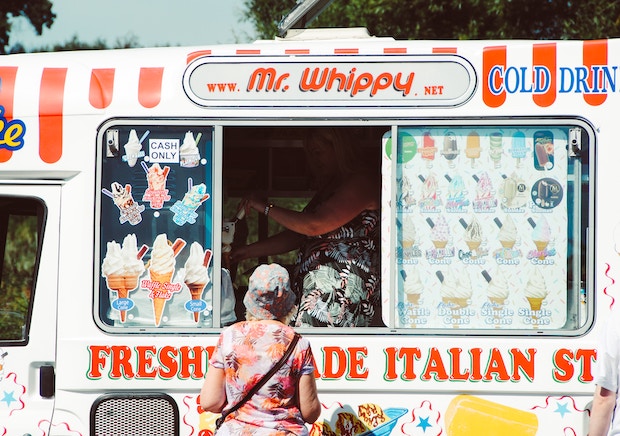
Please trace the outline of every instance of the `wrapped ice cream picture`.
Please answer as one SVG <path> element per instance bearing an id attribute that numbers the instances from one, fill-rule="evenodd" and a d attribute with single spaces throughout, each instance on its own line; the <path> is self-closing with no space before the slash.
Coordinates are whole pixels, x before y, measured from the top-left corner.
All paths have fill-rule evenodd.
<path id="1" fill-rule="evenodd" d="M 401 201 L 408 192 L 417 192 L 417 202 L 408 209 L 400 207 L 397 212 L 399 231 L 397 258 L 403 305 L 396 309 L 403 326 L 424 320 L 424 324 L 416 324 L 415 328 L 450 328 L 452 323 L 461 323 L 459 328 L 486 329 L 506 329 L 561 328 L 566 319 L 566 247 L 568 243 L 566 199 L 566 182 L 560 177 L 566 166 L 565 138 L 560 142 L 560 133 L 554 129 L 489 127 L 468 127 L 449 129 L 439 127 L 410 129 L 420 146 L 415 157 L 399 167 L 402 193 Z M 414 264 L 421 272 L 431 269 L 442 273 L 440 296 L 429 292 L 422 298 L 411 292 L 414 281 L 400 279 L 402 275 L 416 277 L 408 268 Z M 539 267 L 548 292 L 542 303 L 543 316 L 532 317 L 528 298 L 540 298 L 525 295 L 526 289 L 536 289 L 538 273 L 530 272 L 533 266 Z M 535 141 L 549 141 L 552 137 L 553 141 L 553 166 L 540 167 L 535 158 Z M 467 300 L 450 300 L 450 304 L 467 314 L 470 309 L 476 314 L 467 317 L 469 324 L 439 314 L 437 307 L 448 308 L 448 300 L 456 294 L 468 295 Z M 417 288 L 430 289 L 438 283 L 422 274 Z M 440 159 L 431 159 L 431 150 L 436 149 L 434 138 L 439 138 Z M 461 285 L 454 276 L 454 270 L 464 277 Z M 412 256 L 416 247 L 421 249 L 422 257 Z M 431 316 L 423 316 L 423 309 L 430 310 Z M 408 298 L 420 300 L 417 306 Z M 455 168 L 450 168 L 453 161 L 459 162 Z M 528 314 L 519 317 L 520 310 Z M 432 172 L 427 168 L 432 161 Z"/>

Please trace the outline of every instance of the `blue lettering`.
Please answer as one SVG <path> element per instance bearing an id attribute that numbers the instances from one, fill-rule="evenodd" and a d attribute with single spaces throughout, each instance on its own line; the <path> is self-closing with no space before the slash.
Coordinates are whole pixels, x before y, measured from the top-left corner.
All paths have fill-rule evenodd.
<path id="1" fill-rule="evenodd" d="M 560 67 L 560 86 L 559 93 L 566 93 L 570 92 L 573 88 L 575 79 L 573 72 L 570 68 L 564 67 Z"/>
<path id="2" fill-rule="evenodd" d="M 503 87 L 502 83 L 503 77 L 503 68 L 500 66 L 495 66 L 489 71 L 488 82 L 488 86 L 491 93 L 495 95 L 498 95 L 502 93 Z M 496 87 L 495 85 L 496 80 L 499 83 Z"/>
<path id="3" fill-rule="evenodd" d="M 535 86 L 534 93 L 544 93 L 548 91 L 550 87 L 551 83 L 551 74 L 548 68 L 543 66 L 534 66 L 534 78 Z"/>
<path id="4" fill-rule="evenodd" d="M 575 93 L 586 93 L 590 92 L 587 82 L 588 75 L 588 71 L 586 67 L 579 67 L 575 69 L 576 71 L 576 84 Z M 581 90 L 581 86 L 583 86 L 583 91 Z"/>

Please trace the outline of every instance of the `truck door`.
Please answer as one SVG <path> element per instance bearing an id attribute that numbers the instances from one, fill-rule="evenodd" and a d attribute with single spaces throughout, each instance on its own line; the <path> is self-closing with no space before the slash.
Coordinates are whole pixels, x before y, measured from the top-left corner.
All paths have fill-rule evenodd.
<path id="1" fill-rule="evenodd" d="M 60 210 L 60 186 L 5 183 L 0 182 L 0 435 L 33 434 L 49 434 L 54 402 L 54 375 L 55 371 L 59 224 Z"/>

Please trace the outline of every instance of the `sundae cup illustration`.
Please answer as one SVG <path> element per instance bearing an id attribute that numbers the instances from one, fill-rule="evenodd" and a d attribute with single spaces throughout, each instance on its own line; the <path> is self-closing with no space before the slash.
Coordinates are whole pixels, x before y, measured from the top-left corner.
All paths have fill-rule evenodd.
<path id="1" fill-rule="evenodd" d="M 144 134 L 141 139 L 138 138 L 137 133 L 135 129 L 131 129 L 127 143 L 124 145 L 125 155 L 123 159 L 127 161 L 127 162 L 130 167 L 134 167 L 139 157 L 143 157 L 145 154 L 142 150 L 142 142 L 150 132 L 147 130 Z"/>
<path id="2" fill-rule="evenodd" d="M 531 310 L 533 311 L 532 316 L 532 322 L 535 328 L 537 328 L 537 321 L 539 317 L 538 312 L 541 310 L 542 304 L 548 293 L 544 277 L 539 268 L 535 268 L 529 277 L 525 290 L 525 295 Z"/>
<path id="3" fill-rule="evenodd" d="M 501 132 L 493 132 L 489 138 L 490 149 L 489 150 L 489 155 L 491 159 L 494 164 L 495 168 L 501 168 L 502 150 L 503 136 Z"/>
<path id="4" fill-rule="evenodd" d="M 458 328 L 460 323 L 462 309 L 466 308 L 470 305 L 472 293 L 472 289 L 469 277 L 466 273 L 457 274 L 450 268 L 445 271 L 437 271 L 436 274 L 441 283 L 440 292 L 443 304 L 450 309 L 454 328 Z"/>
<path id="5" fill-rule="evenodd" d="M 481 151 L 480 142 L 480 138 L 478 132 L 473 131 L 468 134 L 466 142 L 465 154 L 468 159 L 471 159 L 471 163 L 472 169 L 475 165 L 476 160 L 480 158 Z"/>
<path id="6" fill-rule="evenodd" d="M 419 178 L 423 183 L 419 205 L 422 212 L 434 212 L 438 211 L 442 203 L 438 189 L 438 182 L 436 176 L 431 172 L 425 180 L 420 174 Z"/>
<path id="7" fill-rule="evenodd" d="M 474 175 L 472 176 L 477 183 L 476 186 L 476 194 L 473 203 L 473 207 L 476 212 L 491 212 L 497 205 L 497 198 L 494 197 L 495 192 L 490 178 L 487 172 L 483 172 L 478 175 Z"/>
<path id="8" fill-rule="evenodd" d="M 459 153 L 455 134 L 452 132 L 447 132 L 444 137 L 443 148 L 441 153 L 445 158 L 448 162 L 450 167 L 453 168 L 455 167 L 455 160 Z"/>
<path id="9" fill-rule="evenodd" d="M 127 184 L 123 187 L 120 183 L 114 182 L 111 185 L 111 192 L 104 188 L 102 192 L 113 200 L 120 212 L 119 220 L 121 224 L 128 222 L 133 225 L 139 224 L 142 220 L 141 213 L 145 210 L 145 206 L 137 204 L 134 200 L 131 192 L 132 190 L 131 185 Z"/>
<path id="10" fill-rule="evenodd" d="M 462 176 L 457 174 L 452 178 L 446 174 L 445 177 L 450 183 L 448 189 L 446 203 L 446 210 L 452 212 L 462 212 L 470 203 L 468 199 L 466 198 L 467 192 Z"/>
<path id="11" fill-rule="evenodd" d="M 118 300 L 111 305 L 120 311 L 120 320 L 123 324 L 126 320 L 126 312 L 133 307 L 133 303 L 129 300 L 129 293 L 137 288 L 139 278 L 145 270 L 145 266 L 142 259 L 148 248 L 147 246 L 143 246 L 139 251 L 137 248 L 137 240 L 135 234 L 128 234 L 123 241 L 122 246 L 113 241 L 107 243 L 107 252 L 102 264 L 102 275 L 106 278 L 106 282 L 109 289 L 117 293 Z"/>
<path id="12" fill-rule="evenodd" d="M 403 175 L 401 183 L 401 195 L 399 205 L 402 209 L 407 210 L 411 209 L 416 203 L 414 193 L 413 186 L 409 178 L 405 175 Z"/>
<path id="13" fill-rule="evenodd" d="M 435 139 L 431 136 L 430 132 L 425 132 L 423 135 L 423 142 L 422 147 L 419 151 L 421 154 L 422 159 L 426 161 L 427 168 L 431 168 L 433 164 L 437 150 L 435 146 Z"/>
<path id="14" fill-rule="evenodd" d="M 172 283 L 172 277 L 174 273 L 176 264 L 176 257 L 185 245 L 185 241 L 181 239 L 177 239 L 174 244 L 170 243 L 167 238 L 166 234 L 159 234 L 156 238 L 153 244 L 149 266 L 150 281 L 142 280 L 141 287 L 150 290 L 149 297 L 152 299 L 155 323 L 156 327 L 160 325 L 164 308 L 167 301 L 171 298 L 173 293 L 180 291 L 181 285 Z"/>
<path id="15" fill-rule="evenodd" d="M 184 265 L 184 282 L 190 292 L 192 301 L 200 301 L 205 288 L 210 281 L 208 270 L 212 254 L 211 250 L 204 251 L 200 243 L 194 241 L 190 247 L 190 254 Z M 200 311 L 193 311 L 194 322 L 199 322 Z"/>
<path id="16" fill-rule="evenodd" d="M 512 142 L 510 150 L 511 155 L 516 161 L 516 167 L 520 169 L 522 161 L 527 155 L 527 150 L 525 138 L 525 133 L 517 131 L 513 134 L 512 138 Z"/>
<path id="17" fill-rule="evenodd" d="M 142 162 L 142 166 L 147 176 L 148 186 L 142 198 L 142 201 L 149 201 L 151 209 L 161 209 L 165 201 L 169 201 L 171 198 L 168 194 L 168 189 L 166 189 L 166 181 L 171 167 L 166 166 L 162 169 L 158 163 L 154 163 L 150 168 L 145 162 Z"/>
<path id="18" fill-rule="evenodd" d="M 176 202 L 170 209 L 174 213 L 173 220 L 177 225 L 182 225 L 186 223 L 194 224 L 198 215 L 195 211 L 200 205 L 210 197 L 206 190 L 205 184 L 193 185 L 192 179 L 188 179 L 188 190 L 182 200 Z"/>
<path id="19" fill-rule="evenodd" d="M 197 145 L 199 143 L 201 136 L 200 132 L 195 139 L 191 131 L 187 131 L 185 134 L 184 139 L 180 148 L 180 166 L 189 168 L 198 166 L 200 159 L 200 153 L 199 149 Z"/>

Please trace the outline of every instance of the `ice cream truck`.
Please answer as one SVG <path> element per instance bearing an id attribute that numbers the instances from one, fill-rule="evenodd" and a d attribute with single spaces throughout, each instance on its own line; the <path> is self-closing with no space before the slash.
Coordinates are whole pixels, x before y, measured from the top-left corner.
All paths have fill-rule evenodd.
<path id="1" fill-rule="evenodd" d="M 322 415 L 309 429 L 312 435 L 586 435 L 599 337 L 620 293 L 620 207 L 610 186 L 620 185 L 617 115 L 620 111 L 620 40 L 571 41 L 406 41 L 370 36 L 363 29 L 297 30 L 275 40 L 229 45 L 6 55 L 0 62 L 0 435 L 105 435 L 211 436 L 217 416 L 200 409 L 198 394 L 221 329 L 243 317 L 244 276 L 251 267 L 229 268 L 225 261 L 240 221 L 246 221 L 248 242 L 269 236 L 273 224 L 263 213 L 235 217 L 235 205 L 248 193 L 259 192 L 276 205 L 301 204 L 314 194 L 303 146 L 309 129 L 338 128 L 355 144 L 356 153 L 381 173 L 381 326 L 342 328 L 299 328 L 312 344 Z M 254 265 L 284 259 L 251 259 Z"/>

